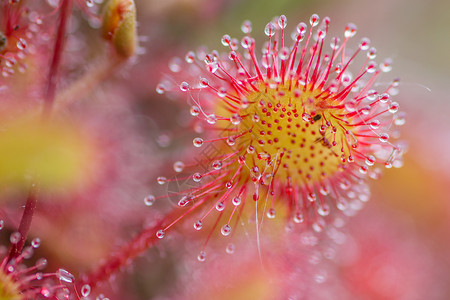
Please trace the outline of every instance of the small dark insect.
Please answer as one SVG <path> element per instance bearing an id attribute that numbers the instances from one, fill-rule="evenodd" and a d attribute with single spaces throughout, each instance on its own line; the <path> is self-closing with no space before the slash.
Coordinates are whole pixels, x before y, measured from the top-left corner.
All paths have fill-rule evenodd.
<path id="1" fill-rule="evenodd" d="M 319 114 L 315 115 L 313 118 L 314 122 L 316 122 L 321 119 L 321 115 Z"/>
<path id="2" fill-rule="evenodd" d="M 2 51 L 6 48 L 7 44 L 7 37 L 3 34 L 4 33 L 0 31 L 0 51 Z"/>

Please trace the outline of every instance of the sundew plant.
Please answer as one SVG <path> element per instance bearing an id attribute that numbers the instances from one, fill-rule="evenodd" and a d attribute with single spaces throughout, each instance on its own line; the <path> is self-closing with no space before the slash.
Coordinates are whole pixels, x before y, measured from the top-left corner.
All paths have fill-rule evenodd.
<path id="1" fill-rule="evenodd" d="M 140 36 L 139 7 L 133 0 L 0 0 L 0 227 L 1 233 L 0 300 L 46 299 L 324 299 L 342 291 L 326 282 L 343 282 L 334 260 L 340 247 L 346 244 L 345 223 L 362 210 L 371 197 L 371 180 L 380 178 L 386 168 L 401 168 L 406 147 L 400 140 L 399 127 L 405 123 L 405 114 L 399 111 L 398 97 L 399 79 L 390 77 L 392 60 L 379 58 L 369 38 L 361 36 L 353 22 L 341 29 L 333 27 L 331 19 L 313 14 L 307 22 L 276 15 L 265 27 L 257 28 L 248 20 L 243 20 L 239 37 L 217 36 L 217 51 L 202 46 L 192 51 L 159 49 L 160 56 L 148 54 L 165 43 Z M 158 118 L 148 121 L 149 109 L 173 125 L 170 133 L 158 131 Z M 181 122 L 163 114 L 173 108 L 190 118 Z M 171 149 L 165 139 L 170 135 L 179 137 L 179 149 Z M 155 97 L 149 101 L 142 91 L 149 81 Z M 141 257 L 148 254 L 151 267 L 142 270 Z"/>

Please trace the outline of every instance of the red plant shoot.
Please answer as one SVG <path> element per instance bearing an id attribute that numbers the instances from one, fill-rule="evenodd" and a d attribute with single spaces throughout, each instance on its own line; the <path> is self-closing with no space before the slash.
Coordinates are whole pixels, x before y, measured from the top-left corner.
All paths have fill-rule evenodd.
<path id="1" fill-rule="evenodd" d="M 242 29 L 245 35 L 240 42 L 243 51 L 238 51 L 239 40 L 223 35 L 222 43 L 230 51 L 223 55 L 216 51 L 208 53 L 203 49 L 187 53 L 184 66 L 177 60 L 169 66 L 178 78 L 191 79 L 180 83 L 178 88 L 188 95 L 191 103 L 191 115 L 197 118 L 193 127 L 204 135 L 193 140 L 194 146 L 202 150 L 192 163 L 176 162 L 174 171 L 190 173 L 197 186 L 180 192 L 178 206 L 186 208 L 178 218 L 164 225 L 156 234 L 160 238 L 186 215 L 199 214 L 193 226 L 199 231 L 214 213 L 213 229 L 220 226 L 222 235 L 229 236 L 242 215 L 253 212 L 257 226 L 266 215 L 270 220 L 279 215 L 286 220 L 290 227 L 297 222 L 320 233 L 326 225 L 327 220 L 340 211 L 348 215 L 360 209 L 370 196 L 365 178 L 377 178 L 380 170 L 371 166 L 380 165 L 388 168 L 401 165 L 402 148 L 392 142 L 389 135 L 394 125 L 403 125 L 404 117 L 398 111 L 399 105 L 391 100 L 399 83 L 397 78 L 381 90 L 375 90 L 377 80 L 382 73 L 390 71 L 392 63 L 388 60 L 379 65 L 373 61 L 376 55 L 376 48 L 371 48 L 369 39 L 363 37 L 354 52 L 349 49 L 350 40 L 356 33 L 356 25 L 347 24 L 342 42 L 337 36 L 327 42 L 330 20 L 327 16 L 320 22 L 315 13 L 310 19 L 310 26 L 300 22 L 292 35 L 293 43 L 289 47 L 286 37 L 287 20 L 284 15 L 267 24 L 264 31 L 268 39 L 262 49 L 262 55 L 258 58 L 255 41 L 250 34 L 252 27 L 249 21 L 244 22 Z M 157 92 L 173 91 L 176 87 L 167 80 L 158 85 Z M 359 67 L 352 67 L 352 63 L 358 61 L 359 56 L 365 56 Z M 171 180 L 160 176 L 157 183 L 164 184 Z M 198 259 L 205 260 L 204 248 Z M 149 196 L 148 203 L 155 200 L 155 196 Z"/>

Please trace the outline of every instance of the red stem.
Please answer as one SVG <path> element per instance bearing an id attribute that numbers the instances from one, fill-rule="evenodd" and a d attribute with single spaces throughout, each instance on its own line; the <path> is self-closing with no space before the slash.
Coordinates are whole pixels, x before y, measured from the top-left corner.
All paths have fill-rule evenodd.
<path id="1" fill-rule="evenodd" d="M 55 41 L 51 63 L 48 75 L 47 85 L 44 94 L 44 105 L 43 112 L 44 120 L 50 114 L 53 106 L 58 76 L 58 71 L 61 61 L 64 46 L 66 29 L 70 14 L 72 5 L 72 0 L 62 0 L 60 11 L 59 19 L 58 28 Z"/>
<path id="2" fill-rule="evenodd" d="M 158 221 L 157 224 L 149 228 L 144 229 L 133 239 L 116 252 L 112 254 L 100 265 L 90 273 L 83 276 L 80 285 L 89 284 L 92 289 L 96 287 L 100 283 L 109 279 L 111 275 L 119 271 L 130 262 L 138 256 L 156 244 L 160 239 L 156 237 L 156 232 L 164 227 L 163 225 L 172 220 L 179 215 L 179 211 L 174 211 L 173 213 L 166 215 L 163 219 Z"/>
<path id="3" fill-rule="evenodd" d="M 13 258 L 17 257 L 21 252 L 25 243 L 26 239 L 28 235 L 32 220 L 36 207 L 37 201 L 38 187 L 36 184 L 32 184 L 29 192 L 24 210 L 20 224 L 18 230 L 20 234 L 20 239 L 18 243 L 12 245 L 9 253 L 8 262 Z"/>

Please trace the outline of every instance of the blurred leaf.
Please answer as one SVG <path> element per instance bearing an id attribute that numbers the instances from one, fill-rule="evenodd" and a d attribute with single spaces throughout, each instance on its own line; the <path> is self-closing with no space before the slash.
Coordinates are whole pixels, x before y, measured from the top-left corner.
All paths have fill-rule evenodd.
<path id="1" fill-rule="evenodd" d="M 88 170 L 88 166 L 92 162 L 93 144 L 77 132 L 75 128 L 58 122 L 44 123 L 37 120 L 21 119 L 10 123 L 3 127 L 0 133 L 0 183 L 26 184 L 27 179 L 37 180 L 44 187 L 67 188 L 79 182 Z"/>

